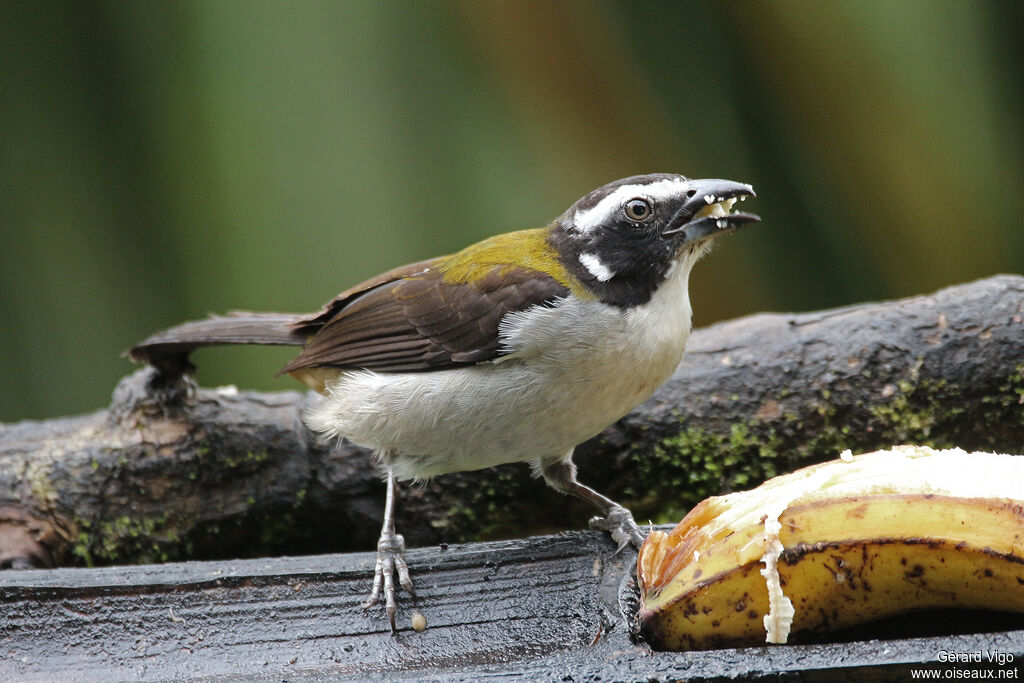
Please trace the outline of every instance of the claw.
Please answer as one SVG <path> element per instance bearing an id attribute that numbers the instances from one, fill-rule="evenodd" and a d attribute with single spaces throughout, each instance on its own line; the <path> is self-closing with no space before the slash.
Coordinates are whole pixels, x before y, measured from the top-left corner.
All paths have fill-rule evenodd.
<path id="1" fill-rule="evenodd" d="M 414 586 L 410 577 L 409 571 L 403 555 L 397 555 L 394 559 L 399 578 L 399 582 L 402 588 L 411 596 L 415 598 Z"/>
<path id="2" fill-rule="evenodd" d="M 631 544 L 638 549 L 643 543 L 645 536 L 634 520 L 629 510 L 621 506 L 617 505 L 610 509 L 606 517 L 593 517 L 589 523 L 590 528 L 608 531 L 618 546 L 617 552 L 621 552 L 625 547 Z"/>
<path id="3" fill-rule="evenodd" d="M 645 535 L 637 525 L 628 509 L 576 480 L 576 469 L 571 460 L 571 453 L 558 462 L 541 463 L 543 477 L 553 487 L 590 503 L 606 514 L 606 517 L 596 517 L 590 520 L 590 528 L 608 531 L 618 545 L 618 552 L 631 544 L 638 548 L 644 543 Z"/>
<path id="4" fill-rule="evenodd" d="M 368 599 L 362 603 L 362 607 L 366 609 L 376 605 L 379 600 L 381 594 L 383 573 L 383 566 L 384 560 L 382 556 L 378 554 L 375 565 L 373 585 Z"/>
<path id="5" fill-rule="evenodd" d="M 407 564 L 404 559 L 405 545 L 403 536 L 392 531 L 383 530 L 378 543 L 373 586 L 369 598 L 362 604 L 365 609 L 377 604 L 383 594 L 385 602 L 385 609 L 393 633 L 397 632 L 395 620 L 397 612 L 397 594 L 394 577 L 397 572 L 400 586 L 414 598 L 415 595 Z"/>

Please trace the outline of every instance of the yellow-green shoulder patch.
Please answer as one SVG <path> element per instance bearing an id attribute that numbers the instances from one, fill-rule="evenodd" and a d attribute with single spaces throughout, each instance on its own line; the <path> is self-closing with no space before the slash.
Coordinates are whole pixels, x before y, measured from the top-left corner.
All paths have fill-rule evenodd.
<path id="1" fill-rule="evenodd" d="M 438 266 L 446 283 L 469 283 L 496 269 L 507 269 L 520 268 L 532 270 L 549 275 L 575 295 L 584 298 L 594 298 L 577 279 L 570 274 L 547 239 L 548 228 L 540 228 L 520 231 L 494 236 L 443 259 Z"/>

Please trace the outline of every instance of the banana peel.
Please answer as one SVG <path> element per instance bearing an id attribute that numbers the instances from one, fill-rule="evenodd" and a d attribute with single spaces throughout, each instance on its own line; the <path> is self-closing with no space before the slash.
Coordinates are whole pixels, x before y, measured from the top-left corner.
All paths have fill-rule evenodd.
<path id="1" fill-rule="evenodd" d="M 956 607 L 1024 612 L 1024 456 L 1020 456 L 905 446 L 856 456 L 846 452 L 837 460 L 809 467 L 770 480 L 755 489 L 702 500 L 671 532 L 652 531 L 640 550 L 637 571 L 642 601 L 638 617 L 642 635 L 656 648 L 676 651 L 787 642 L 791 632 L 828 632 L 920 609 Z"/>

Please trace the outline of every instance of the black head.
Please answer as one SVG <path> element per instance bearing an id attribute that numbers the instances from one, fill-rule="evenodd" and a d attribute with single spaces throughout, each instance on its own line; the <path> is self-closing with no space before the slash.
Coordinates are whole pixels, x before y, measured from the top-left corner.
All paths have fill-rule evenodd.
<path id="1" fill-rule="evenodd" d="M 753 214 L 732 212 L 732 204 L 754 194 L 752 186 L 725 180 L 693 180 L 677 174 L 652 174 L 629 177 L 609 183 L 583 197 L 555 221 L 551 239 L 567 268 L 604 302 L 623 307 L 645 303 L 678 263 L 688 268 L 705 252 L 715 237 L 733 232 L 742 225 L 761 220 Z"/>

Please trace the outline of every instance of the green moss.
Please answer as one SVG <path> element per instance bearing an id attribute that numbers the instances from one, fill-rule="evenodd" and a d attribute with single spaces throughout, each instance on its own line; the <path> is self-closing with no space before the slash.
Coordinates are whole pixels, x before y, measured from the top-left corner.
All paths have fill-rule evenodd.
<path id="1" fill-rule="evenodd" d="M 77 557 L 81 558 L 85 565 L 92 568 L 94 564 L 90 550 L 90 539 L 89 534 L 83 531 L 78 533 L 75 543 L 72 548 L 72 554 Z"/>
<path id="2" fill-rule="evenodd" d="M 126 514 L 113 520 L 92 524 L 88 520 L 78 519 L 79 532 L 71 552 L 89 566 L 97 564 L 167 562 L 175 556 L 174 550 L 180 539 L 174 531 L 166 530 L 167 515 L 133 518 Z"/>
<path id="3" fill-rule="evenodd" d="M 259 465 L 265 463 L 270 459 L 270 455 L 265 451 L 248 451 L 243 455 L 233 456 L 226 452 L 221 455 L 220 462 L 230 468 L 236 468 L 245 465 Z"/>
<path id="4" fill-rule="evenodd" d="M 701 429 L 686 427 L 679 434 L 659 440 L 652 452 L 636 458 L 642 471 L 637 478 L 649 486 L 642 498 L 633 503 L 636 508 L 647 511 L 658 522 L 677 522 L 689 508 L 706 497 L 754 485 L 776 474 L 781 441 L 774 430 L 766 430 L 756 421 L 748 424 L 738 423 L 731 425 L 728 437 Z M 628 491 L 635 496 L 637 491 Z"/>
<path id="5" fill-rule="evenodd" d="M 1018 365 L 997 392 L 991 392 L 979 402 L 970 397 L 982 389 L 951 386 L 946 380 L 919 380 L 920 358 L 895 385 L 896 392 L 882 403 L 842 405 L 833 392 L 823 391 L 819 402 L 810 409 L 813 425 L 787 411 L 777 419 L 764 422 L 757 420 L 733 423 L 727 436 L 682 425 L 680 434 L 662 439 L 655 445 L 653 454 L 643 453 L 637 459 L 644 469 L 638 480 L 655 486 L 639 502 L 639 507 L 650 507 L 652 499 L 656 499 L 655 515 L 677 521 L 679 513 L 707 496 L 754 486 L 766 479 L 808 464 L 836 457 L 844 448 L 861 451 L 908 443 L 940 447 L 989 445 L 993 448 L 1020 452 L 1024 445 L 1006 442 L 1019 441 L 1024 419 L 1024 364 Z"/>
<path id="6" fill-rule="evenodd" d="M 193 445 L 191 457 L 181 463 L 182 476 L 192 481 L 201 481 L 205 486 L 235 479 L 243 473 L 258 471 L 274 458 L 274 454 L 263 449 L 240 451 L 222 443 L 218 434 L 205 434 Z"/>
<path id="7" fill-rule="evenodd" d="M 992 403 L 999 404 L 1005 407 L 1016 405 L 1024 406 L 1024 364 L 1019 364 L 1014 369 L 1009 376 L 1005 384 L 1000 387 L 1001 397 L 985 397 L 992 399 Z M 1022 421 L 1024 421 L 1024 407 L 1021 410 Z"/>
<path id="8" fill-rule="evenodd" d="M 968 445 L 957 441 L 962 439 L 977 444 L 984 441 L 980 424 L 1006 425 L 1007 420 L 1015 421 L 1012 412 L 1004 409 L 1010 407 L 1005 399 L 1009 387 L 1001 388 L 997 396 L 987 395 L 978 402 L 964 396 L 965 388 L 952 386 L 944 380 L 932 381 L 904 381 L 897 383 L 899 393 L 886 402 L 868 408 L 878 424 L 872 425 L 884 444 L 911 443 L 939 448 Z M 992 399 L 998 410 L 977 412 L 978 405 L 984 405 Z M 1024 425 L 1024 419 L 1017 422 Z"/>
<path id="9" fill-rule="evenodd" d="M 835 457 L 846 448 L 857 448 L 857 439 L 853 429 L 839 418 L 836 407 L 828 401 L 833 395 L 826 391 L 811 409 L 815 424 L 811 427 L 791 412 L 769 421 L 754 419 L 732 423 L 727 435 L 682 425 L 680 433 L 660 440 L 651 453 L 638 454 L 636 459 L 642 470 L 637 479 L 649 487 L 642 499 L 635 498 L 634 505 L 639 509 L 649 511 L 658 521 L 677 522 L 693 505 L 707 497 L 757 486 L 765 480 L 804 465 Z"/>
<path id="10" fill-rule="evenodd" d="M 915 407 L 911 402 L 906 392 L 886 403 L 877 405 L 870 408 L 872 414 L 893 437 L 896 443 L 912 442 L 917 443 L 922 443 L 930 441 L 930 435 L 936 420 L 935 412 L 931 409 Z"/>

